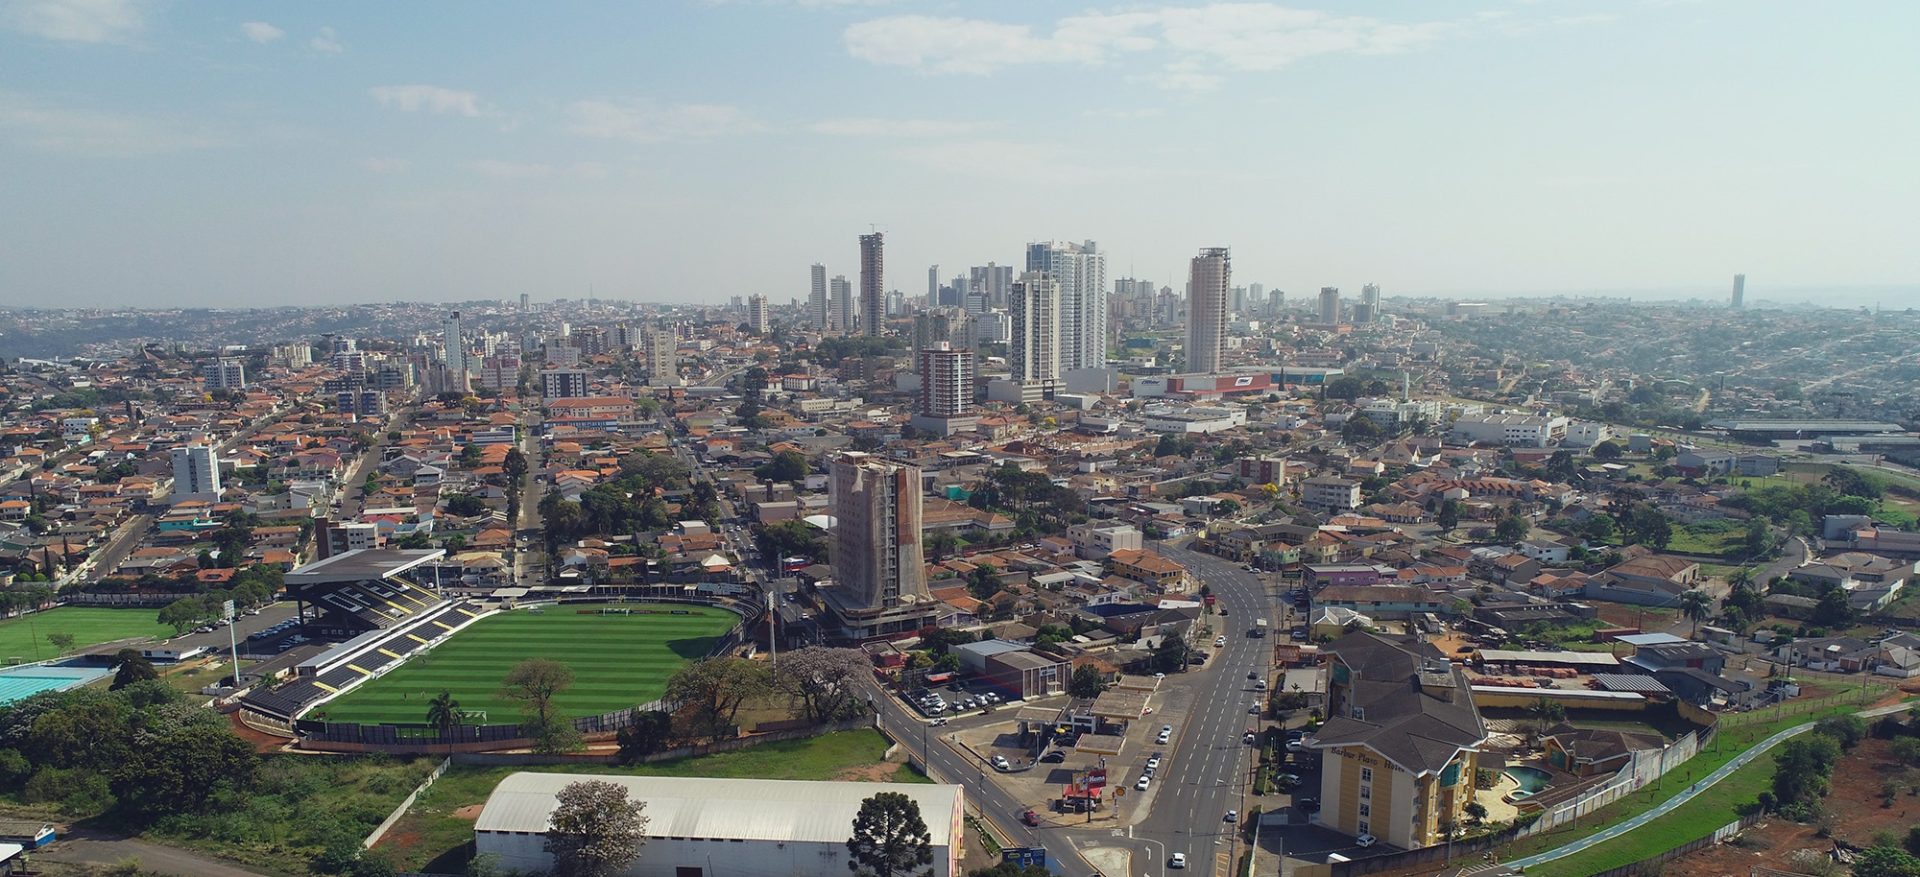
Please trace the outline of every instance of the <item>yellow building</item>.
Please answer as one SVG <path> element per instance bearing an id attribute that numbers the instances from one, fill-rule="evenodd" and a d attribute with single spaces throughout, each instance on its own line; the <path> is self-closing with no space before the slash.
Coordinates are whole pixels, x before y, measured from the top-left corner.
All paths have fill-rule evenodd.
<path id="1" fill-rule="evenodd" d="M 1473 799 L 1478 749 L 1488 736 L 1463 674 L 1430 644 L 1355 631 L 1324 647 L 1323 653 L 1329 656 L 1328 721 L 1311 737 L 1311 746 L 1323 753 L 1320 823 L 1349 835 L 1370 834 L 1383 843 L 1410 849 L 1444 842 L 1443 825 L 1463 825 L 1465 805 Z"/>

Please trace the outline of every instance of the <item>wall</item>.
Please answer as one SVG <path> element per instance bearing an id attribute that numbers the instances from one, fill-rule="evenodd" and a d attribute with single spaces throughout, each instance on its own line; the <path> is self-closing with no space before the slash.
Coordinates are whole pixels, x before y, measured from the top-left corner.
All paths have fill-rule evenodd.
<path id="1" fill-rule="evenodd" d="M 824 877 L 842 877 L 849 873 L 847 848 L 843 842 L 727 841 L 652 837 L 643 845 L 639 859 L 619 873 L 620 877 L 676 877 L 676 867 L 698 868 L 709 877 L 723 873 L 729 877 L 786 877 L 790 875 L 820 875 Z M 543 848 L 544 836 L 476 832 L 476 852 L 497 854 L 501 867 L 518 872 L 544 873 L 553 862 Z M 948 848 L 935 845 L 931 871 L 935 877 L 954 877 Z"/>
<path id="2" fill-rule="evenodd" d="M 445 772 L 452 762 L 450 758 L 442 760 L 422 783 L 413 790 L 383 821 L 379 826 L 362 841 L 362 848 L 370 849 L 377 844 L 392 827 L 414 804 L 419 796 L 432 785 Z"/>

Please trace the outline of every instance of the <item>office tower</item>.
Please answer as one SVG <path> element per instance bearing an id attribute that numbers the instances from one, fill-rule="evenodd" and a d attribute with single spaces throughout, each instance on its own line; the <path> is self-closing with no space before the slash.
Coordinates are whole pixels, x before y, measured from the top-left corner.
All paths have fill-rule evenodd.
<path id="1" fill-rule="evenodd" d="M 824 265 L 816 263 L 811 266 L 810 275 L 810 291 L 808 311 L 809 323 L 815 330 L 824 331 L 829 327 L 830 307 L 829 303 L 826 270 Z"/>
<path id="2" fill-rule="evenodd" d="M 221 482 L 217 458 L 213 447 L 202 443 L 172 448 L 171 455 L 173 475 L 172 496 L 175 502 L 190 499 L 212 500 L 218 498 L 221 492 Z"/>
<path id="3" fill-rule="evenodd" d="M 937 263 L 930 266 L 928 270 L 928 288 L 926 301 L 928 308 L 943 304 L 939 299 L 940 286 L 939 279 L 939 267 Z"/>
<path id="4" fill-rule="evenodd" d="M 834 331 L 849 335 L 854 329 L 856 313 L 851 284 L 844 275 L 836 275 L 830 282 L 830 327 Z"/>
<path id="5" fill-rule="evenodd" d="M 530 307 L 530 296 L 526 293 L 521 293 L 519 298 L 520 300 L 520 310 L 523 314 L 529 311 Z"/>
<path id="6" fill-rule="evenodd" d="M 966 294 L 962 303 L 964 311 L 971 315 L 986 314 L 991 308 L 989 297 L 986 292 L 979 290 L 972 290 Z"/>
<path id="7" fill-rule="evenodd" d="M 583 397 L 588 395 L 588 372 L 575 368 L 545 368 L 540 371 L 539 376 L 542 400 Z"/>
<path id="8" fill-rule="evenodd" d="M 730 306 L 733 311 L 740 311 L 744 309 L 744 304 L 743 297 L 736 295 L 731 298 Z"/>
<path id="9" fill-rule="evenodd" d="M 1356 322 L 1371 322 L 1380 318 L 1380 287 L 1374 283 L 1363 284 L 1362 297 L 1362 304 L 1366 306 L 1369 316 L 1364 320 L 1356 320 Z"/>
<path id="10" fill-rule="evenodd" d="M 834 518 L 831 566 L 839 607 L 854 613 L 889 609 L 928 600 L 922 553 L 921 513 L 922 505 L 920 471 L 915 467 L 893 463 L 864 453 L 847 451 L 833 460 L 831 467 L 831 502 Z"/>
<path id="11" fill-rule="evenodd" d="M 1269 315 L 1276 317 L 1284 310 L 1285 303 L 1284 298 L 1284 291 L 1275 289 L 1268 292 L 1268 303 Z"/>
<path id="12" fill-rule="evenodd" d="M 1208 374 L 1219 372 L 1227 331 L 1227 305 L 1230 286 L 1230 252 L 1228 248 L 1204 248 L 1191 262 L 1190 269 L 1186 351 L 1188 372 Z"/>
<path id="13" fill-rule="evenodd" d="M 972 407 L 974 396 L 974 356 L 970 349 L 954 348 L 947 340 L 933 341 L 918 351 L 918 370 L 920 377 L 920 392 L 917 413 L 926 418 L 955 418 L 966 414 Z"/>
<path id="14" fill-rule="evenodd" d="M 644 334 L 649 386 L 679 386 L 677 349 L 678 339 L 674 329 L 647 329 Z"/>
<path id="15" fill-rule="evenodd" d="M 1000 266 L 991 262 L 986 266 L 974 266 L 969 271 L 969 291 L 984 291 L 991 308 L 1006 308 L 1009 289 L 1013 281 L 1013 266 Z"/>
<path id="16" fill-rule="evenodd" d="M 1058 317 L 1060 367 L 1062 371 L 1103 366 L 1106 361 L 1107 286 L 1104 254 L 1098 251 L 1094 241 L 1079 243 L 1045 242 L 1028 244 L 1026 271 L 1050 274 L 1061 289 Z"/>
<path id="17" fill-rule="evenodd" d="M 750 329 L 755 335 L 766 335 L 770 329 L 770 319 L 769 304 L 765 295 L 753 294 L 748 298 L 748 321 Z"/>
<path id="18" fill-rule="evenodd" d="M 1252 283 L 1248 285 L 1248 302 L 1251 307 L 1258 307 L 1263 303 L 1265 298 L 1265 288 L 1263 283 Z"/>
<path id="19" fill-rule="evenodd" d="M 904 294 L 897 290 L 887 291 L 885 302 L 885 314 L 889 317 L 900 315 L 906 313 L 906 303 Z"/>
<path id="20" fill-rule="evenodd" d="M 1340 322 L 1341 310 L 1341 303 L 1338 287 L 1324 287 L 1320 290 L 1318 315 L 1320 324 L 1331 325 L 1336 325 Z"/>
<path id="21" fill-rule="evenodd" d="M 1059 283 L 1048 274 L 1031 271 L 1012 284 L 1009 293 L 1009 307 L 1012 323 L 1012 336 L 1009 347 L 1010 378 L 1015 382 L 1057 380 L 1060 370 L 1058 313 L 1062 302 Z"/>
<path id="22" fill-rule="evenodd" d="M 1744 296 L 1745 274 L 1735 274 L 1733 280 L 1733 284 L 1731 298 L 1731 307 L 1735 309 L 1739 309 L 1744 307 Z"/>
<path id="23" fill-rule="evenodd" d="M 242 359 L 222 357 L 202 368 L 206 389 L 210 391 L 221 390 L 242 390 L 246 385 L 244 363 Z"/>
<path id="24" fill-rule="evenodd" d="M 1248 303 L 1248 292 L 1246 288 L 1241 286 L 1235 286 L 1230 290 L 1229 299 L 1229 312 L 1233 314 L 1242 314 L 1246 312 Z"/>
<path id="25" fill-rule="evenodd" d="M 860 252 L 860 281 L 861 334 L 872 337 L 880 337 L 885 320 L 883 233 L 876 232 L 859 236 Z"/>

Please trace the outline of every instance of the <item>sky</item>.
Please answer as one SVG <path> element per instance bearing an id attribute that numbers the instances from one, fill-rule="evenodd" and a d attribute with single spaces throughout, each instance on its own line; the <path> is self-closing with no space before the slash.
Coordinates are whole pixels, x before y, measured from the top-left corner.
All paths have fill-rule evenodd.
<path id="1" fill-rule="evenodd" d="M 718 302 L 749 293 L 805 298 L 811 262 L 857 277 L 857 235 L 885 231 L 888 287 L 922 294 L 930 263 L 948 278 L 987 261 L 1019 265 L 1028 240 L 1097 240 L 1114 277 L 1138 276 L 1179 288 L 1199 247 L 1231 246 L 1236 283 L 1263 283 L 1302 300 L 1320 287 L 1380 283 L 1387 294 L 1524 295 L 1600 290 L 1724 296 L 1733 272 L 1747 273 L 1749 300 L 1872 287 L 1876 298 L 1920 298 L 1913 204 L 1920 200 L 1920 66 L 1911 54 L 1920 3 L 1753 0 L 1053 3 L 980 0 L 652 0 L 600 3 L 409 2 L 285 3 L 164 0 L 0 0 L 0 306 L 202 306 L 598 296 L 646 301 Z"/>

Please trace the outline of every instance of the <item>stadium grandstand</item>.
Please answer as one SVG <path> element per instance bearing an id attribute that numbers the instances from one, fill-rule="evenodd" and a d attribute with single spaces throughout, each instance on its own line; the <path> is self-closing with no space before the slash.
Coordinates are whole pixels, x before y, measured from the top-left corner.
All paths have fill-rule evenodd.
<path id="1" fill-rule="evenodd" d="M 305 629 L 323 636 L 350 637 L 297 665 L 293 681 L 275 688 L 251 691 L 241 699 L 244 707 L 277 722 L 290 723 L 309 709 L 401 663 L 417 651 L 435 643 L 482 616 L 486 611 L 463 600 L 450 601 L 430 586 L 411 581 L 407 573 L 443 556 L 440 550 L 361 549 L 342 553 L 294 570 L 286 576 L 288 592 L 298 602 Z"/>

